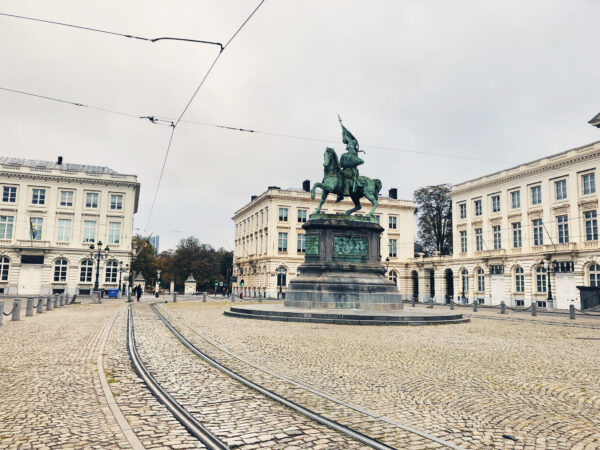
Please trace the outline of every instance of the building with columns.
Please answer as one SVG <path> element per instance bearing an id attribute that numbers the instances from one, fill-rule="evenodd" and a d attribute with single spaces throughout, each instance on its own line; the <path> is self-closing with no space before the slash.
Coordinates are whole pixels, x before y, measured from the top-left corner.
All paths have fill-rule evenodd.
<path id="1" fill-rule="evenodd" d="M 510 306 L 529 306 L 533 300 L 541 307 L 567 309 L 571 303 L 580 308 L 580 293 L 576 286 L 598 286 L 600 282 L 600 253 L 598 233 L 598 191 L 596 177 L 600 168 L 600 145 L 599 141 L 455 185 L 451 192 L 453 212 L 453 256 L 416 257 L 407 261 L 410 273 L 405 290 L 422 301 L 434 297 L 436 302 L 464 299 L 494 306 L 504 301 Z"/>
<path id="2" fill-rule="evenodd" d="M 252 196 L 251 201 L 235 212 L 233 219 L 235 224 L 233 274 L 238 280 L 232 285 L 235 293 L 243 292 L 248 297 L 277 297 L 279 292 L 285 293 L 291 277 L 298 276 L 298 267 L 303 263 L 305 247 L 303 224 L 318 205 L 319 198 L 312 200 L 308 191 L 301 189 L 282 189 L 272 186 L 258 196 Z M 381 197 L 375 214 L 384 230 L 381 237 L 380 248 L 382 263 L 387 268 L 389 278 L 398 284 L 399 280 L 406 277 L 407 265 L 403 263 L 414 255 L 414 219 L 415 207 L 412 201 L 396 199 L 396 190 L 392 188 L 390 197 Z M 334 195 L 330 195 L 321 212 L 331 214 L 342 213 L 352 208 L 353 204 L 348 198 L 336 204 Z M 363 198 L 361 214 L 365 214 L 370 206 L 369 202 Z"/>
<path id="3" fill-rule="evenodd" d="M 0 293 L 12 295 L 46 295 L 55 293 L 88 294 L 93 290 L 98 262 L 90 257 L 90 246 L 94 245 L 97 251 L 101 240 L 103 257 L 98 272 L 100 289 L 120 288 L 129 272 L 134 215 L 137 210 L 140 186 L 135 175 L 124 175 L 106 167 L 64 163 L 61 156 L 56 162 L 0 157 Z"/>

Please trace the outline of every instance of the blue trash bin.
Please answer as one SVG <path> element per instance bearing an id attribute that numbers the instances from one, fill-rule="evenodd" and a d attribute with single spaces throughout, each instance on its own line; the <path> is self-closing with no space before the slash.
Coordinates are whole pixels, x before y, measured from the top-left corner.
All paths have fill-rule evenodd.
<path id="1" fill-rule="evenodd" d="M 108 289 L 108 294 L 109 298 L 118 298 L 119 289 Z"/>

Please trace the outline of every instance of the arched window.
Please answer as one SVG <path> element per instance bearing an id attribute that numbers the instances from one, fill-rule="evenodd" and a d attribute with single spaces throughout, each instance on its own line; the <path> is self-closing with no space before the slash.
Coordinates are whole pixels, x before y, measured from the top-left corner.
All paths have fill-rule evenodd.
<path id="1" fill-rule="evenodd" d="M 392 270 L 393 271 L 390 271 L 388 276 L 390 281 L 392 281 L 396 286 L 397 284 L 397 276 L 398 278 L 397 272 Z"/>
<path id="2" fill-rule="evenodd" d="M 81 265 L 80 274 L 80 282 L 83 282 L 88 283 L 92 282 L 93 266 L 93 261 L 88 259 L 83 261 L 82 261 Z"/>
<path id="3" fill-rule="evenodd" d="M 478 292 L 484 292 L 485 290 L 485 276 L 484 269 L 480 268 L 477 271 Z"/>
<path id="4" fill-rule="evenodd" d="M 111 260 L 106 263 L 106 267 L 105 282 L 108 283 L 116 283 L 117 281 L 118 265 L 117 261 L 113 260 Z"/>
<path id="5" fill-rule="evenodd" d="M 286 281 L 287 269 L 282 266 L 277 269 L 277 286 L 286 286 Z"/>
<path id="6" fill-rule="evenodd" d="M 463 297 L 468 295 L 469 287 L 469 283 L 468 272 L 465 268 L 461 271 L 462 289 L 462 293 Z"/>
<path id="7" fill-rule="evenodd" d="M 536 288 L 538 293 L 543 293 L 547 292 L 546 283 L 546 271 L 544 267 L 540 266 L 538 266 L 536 270 Z"/>
<path id="8" fill-rule="evenodd" d="M 600 265 L 596 264 L 592 264 L 589 268 L 589 276 L 590 286 L 593 287 L 600 287 Z"/>
<path id="9" fill-rule="evenodd" d="M 57 259 L 55 262 L 54 271 L 54 282 L 66 282 L 67 270 L 68 263 L 66 259 L 62 258 L 61 259 Z"/>
<path id="10" fill-rule="evenodd" d="M 3 281 L 7 281 L 8 279 L 10 261 L 8 257 L 4 256 L 0 258 L 0 280 Z"/>
<path id="11" fill-rule="evenodd" d="M 519 267 L 518 266 L 515 270 L 515 291 L 518 293 L 523 293 L 525 289 L 524 288 L 524 272 L 523 268 Z"/>

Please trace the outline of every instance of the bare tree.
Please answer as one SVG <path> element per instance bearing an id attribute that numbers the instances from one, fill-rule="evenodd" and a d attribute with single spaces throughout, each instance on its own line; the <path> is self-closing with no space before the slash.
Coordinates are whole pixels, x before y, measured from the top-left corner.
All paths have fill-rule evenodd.
<path id="1" fill-rule="evenodd" d="M 418 227 L 418 243 L 427 255 L 433 255 L 437 250 L 443 255 L 452 254 L 452 203 L 449 194 L 452 187 L 448 184 L 442 184 L 423 187 L 414 192 L 414 199 L 417 207 Z"/>

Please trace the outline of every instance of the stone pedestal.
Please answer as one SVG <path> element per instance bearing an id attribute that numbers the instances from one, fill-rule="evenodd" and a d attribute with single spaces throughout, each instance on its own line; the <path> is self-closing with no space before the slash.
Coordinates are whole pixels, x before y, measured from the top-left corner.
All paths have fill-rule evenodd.
<path id="1" fill-rule="evenodd" d="M 285 306 L 307 308 L 402 309 L 402 301 L 395 284 L 384 276 L 386 271 L 380 260 L 380 238 L 383 228 L 372 218 L 356 216 L 313 214 L 308 222 L 302 226 L 306 231 L 305 249 L 305 263 L 298 268 L 300 275 L 290 282 L 286 296 Z"/>

